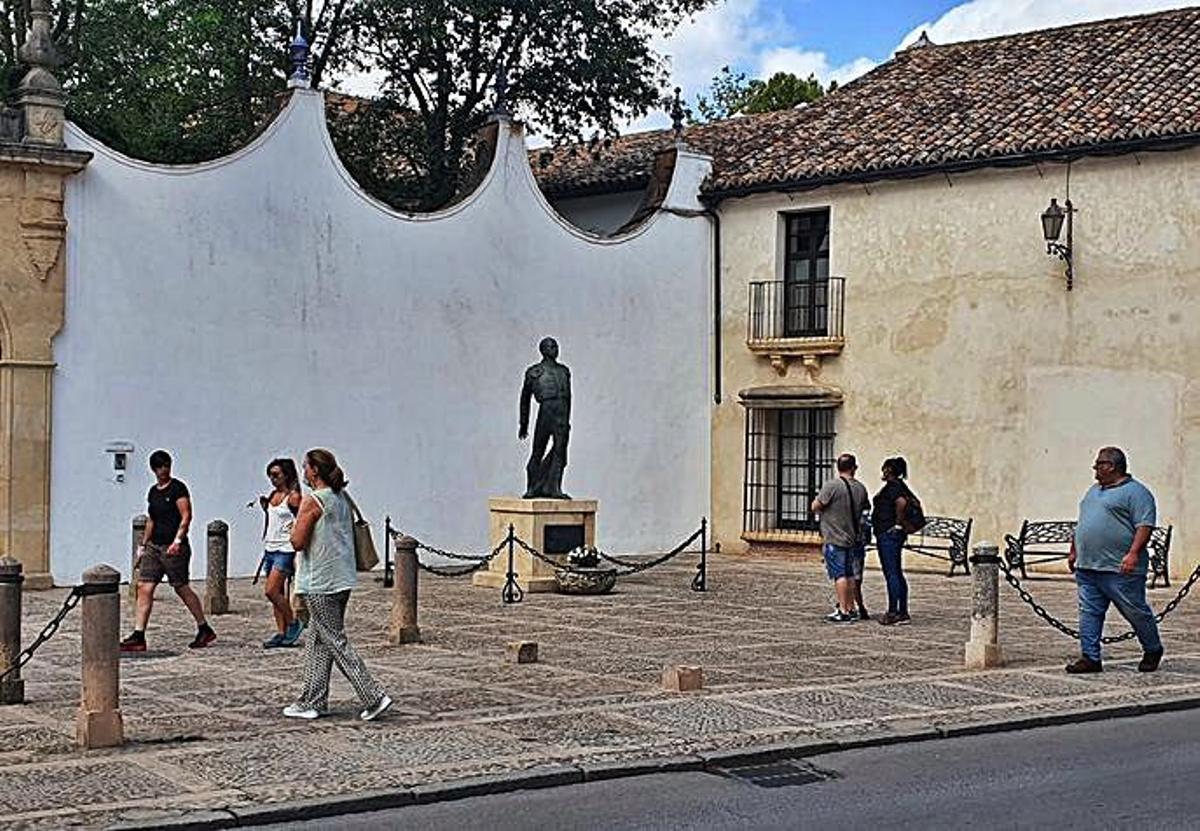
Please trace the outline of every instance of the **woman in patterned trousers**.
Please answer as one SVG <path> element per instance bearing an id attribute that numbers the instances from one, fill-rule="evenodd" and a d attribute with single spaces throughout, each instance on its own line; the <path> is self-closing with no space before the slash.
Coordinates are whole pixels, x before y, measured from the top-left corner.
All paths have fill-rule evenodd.
<path id="1" fill-rule="evenodd" d="M 346 479 L 333 454 L 325 449 L 312 449 L 304 457 L 304 477 L 312 492 L 303 498 L 291 535 L 291 542 L 297 553 L 296 591 L 305 597 L 310 614 L 309 631 L 305 654 L 304 687 L 299 699 L 283 709 L 283 714 L 290 718 L 315 719 L 327 711 L 330 677 L 334 664 L 348 680 L 363 704 L 360 718 L 365 721 L 374 720 L 393 704 L 349 642 L 345 632 L 344 619 L 351 592 L 357 582 L 352 513 L 344 488 Z"/>

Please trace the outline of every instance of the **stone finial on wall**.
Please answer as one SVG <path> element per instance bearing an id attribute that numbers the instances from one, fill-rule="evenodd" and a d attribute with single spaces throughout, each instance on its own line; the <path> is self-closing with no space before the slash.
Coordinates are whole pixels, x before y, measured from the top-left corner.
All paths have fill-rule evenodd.
<path id="1" fill-rule="evenodd" d="M 53 73 L 61 63 L 51 35 L 51 16 L 49 0 L 31 0 L 31 30 L 20 51 L 19 58 L 30 67 L 17 89 L 17 107 L 23 111 L 24 133 L 22 140 L 27 143 L 52 146 L 63 146 L 65 96 L 59 82 Z"/>

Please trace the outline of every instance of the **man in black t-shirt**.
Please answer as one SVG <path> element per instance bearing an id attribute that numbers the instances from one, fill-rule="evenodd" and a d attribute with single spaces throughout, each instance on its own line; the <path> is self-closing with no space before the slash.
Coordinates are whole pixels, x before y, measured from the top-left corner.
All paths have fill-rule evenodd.
<path id="1" fill-rule="evenodd" d="M 201 601 L 189 585 L 191 550 L 187 535 L 192 518 L 190 494 L 186 485 L 171 476 L 172 459 L 166 451 L 156 450 L 150 457 L 149 464 L 157 479 L 147 493 L 148 518 L 142 543 L 139 547 L 136 623 L 133 633 L 121 642 L 121 652 L 142 652 L 146 650 L 145 631 L 153 605 L 156 588 L 164 576 L 195 618 L 198 628 L 196 636 L 188 646 L 201 649 L 216 640 L 215 633 L 206 621 Z"/>

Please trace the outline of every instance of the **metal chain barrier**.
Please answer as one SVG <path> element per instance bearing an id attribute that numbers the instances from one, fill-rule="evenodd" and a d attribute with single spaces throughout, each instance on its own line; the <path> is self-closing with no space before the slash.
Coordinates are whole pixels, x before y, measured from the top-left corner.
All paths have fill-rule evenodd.
<path id="1" fill-rule="evenodd" d="M 468 565 L 453 567 L 435 565 L 424 562 L 418 557 L 417 562 L 418 567 L 427 572 L 441 577 L 460 577 L 469 575 L 486 567 L 491 560 L 500 554 L 507 544 L 505 539 L 488 554 L 480 555 L 471 555 L 458 553 L 442 549 L 422 543 L 418 541 L 416 547 L 418 552 L 423 551 L 433 555 L 465 563 Z M 388 545 L 392 545 L 394 539 L 402 535 L 401 531 L 391 528 L 390 519 L 387 527 Z"/>
<path id="2" fill-rule="evenodd" d="M 671 550 L 655 558 L 645 561 L 635 561 L 608 555 L 596 549 L 589 549 L 602 559 L 615 565 L 618 577 L 629 576 L 663 564 L 687 551 L 689 546 L 698 539 L 702 540 L 700 552 L 701 560 L 691 584 L 694 591 L 706 591 L 707 523 L 703 520 L 700 527 L 686 539 Z M 574 568 L 569 562 L 563 563 L 555 560 L 537 550 L 520 538 L 513 535 L 513 542 L 531 556 L 546 563 L 558 570 L 580 574 L 592 574 L 591 570 Z"/>
<path id="3" fill-rule="evenodd" d="M 1006 580 L 1017 592 L 1021 600 L 1031 607 L 1036 615 L 1058 631 L 1075 639 L 1079 639 L 1079 632 L 1056 618 L 1035 600 L 1028 590 L 1023 587 L 1020 581 L 1003 558 L 999 558 L 999 566 Z M 1174 611 L 1191 590 L 1194 585 L 1200 578 L 1200 565 L 1198 565 L 1172 600 L 1155 617 L 1156 623 L 1161 623 L 1164 618 Z M 1122 642 L 1136 637 L 1136 631 L 1130 630 L 1120 635 L 1103 637 L 1100 642 L 1107 644 Z"/>
<path id="4" fill-rule="evenodd" d="M 62 622 L 71 610 L 75 608 L 86 594 L 103 593 L 94 591 L 95 586 L 80 586 L 73 587 L 56 614 L 43 628 L 38 636 L 31 645 L 20 652 L 12 665 L 0 673 L 0 681 L 21 668 L 30 661 L 36 651 L 56 634 Z M 108 586 L 102 586 L 103 589 L 108 590 Z"/>

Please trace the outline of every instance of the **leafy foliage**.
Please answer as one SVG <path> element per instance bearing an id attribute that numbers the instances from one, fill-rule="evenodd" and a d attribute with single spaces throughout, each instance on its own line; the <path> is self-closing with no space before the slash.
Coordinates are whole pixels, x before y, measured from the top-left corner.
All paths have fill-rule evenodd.
<path id="1" fill-rule="evenodd" d="M 222 155 L 244 144 L 278 107 L 286 83 L 286 48 L 295 18 L 313 45 L 313 83 L 318 86 L 354 70 L 377 72 L 383 79 L 381 97 L 330 122 L 342 160 L 367 188 L 398 207 L 428 210 L 450 203 L 469 174 L 475 133 L 488 121 L 498 71 L 506 76 L 508 107 L 551 141 L 581 141 L 586 133 L 615 134 L 618 124 L 658 106 L 666 72 L 650 41 L 715 0 L 55 0 L 56 38 L 67 60 L 61 74 L 69 96 L 69 116 L 110 145 L 138 158 L 167 162 L 190 162 Z M 27 0 L 0 0 L 0 75 L 11 89 L 22 74 L 15 55 L 28 27 Z"/>
<path id="2" fill-rule="evenodd" d="M 717 120 L 743 114 L 751 114 L 791 109 L 801 104 L 813 102 L 836 89 L 836 82 L 831 82 L 827 91 L 811 73 L 807 79 L 802 79 L 792 73 L 778 72 L 765 81 L 757 79 L 748 79 L 744 73 L 735 73 L 726 65 L 713 80 L 707 93 L 696 97 L 697 122 Z"/>

